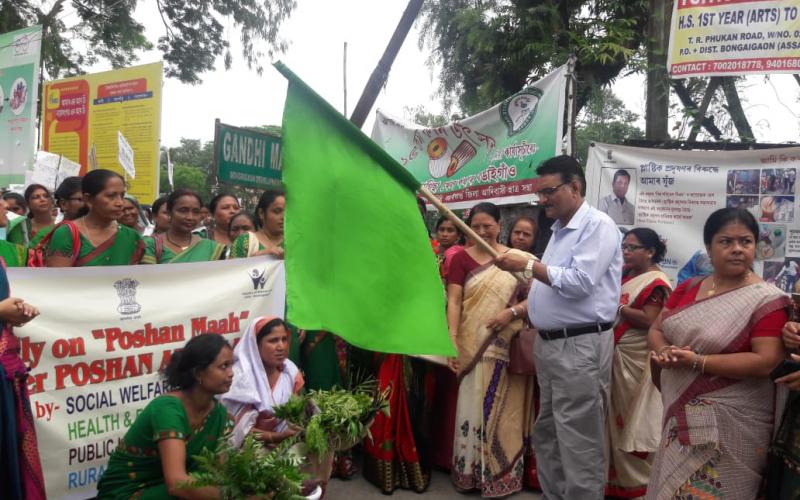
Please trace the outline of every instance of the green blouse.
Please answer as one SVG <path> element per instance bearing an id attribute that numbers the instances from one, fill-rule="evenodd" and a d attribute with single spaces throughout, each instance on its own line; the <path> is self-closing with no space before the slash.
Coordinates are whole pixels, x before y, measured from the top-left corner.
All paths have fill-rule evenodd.
<path id="1" fill-rule="evenodd" d="M 5 261 L 7 267 L 25 267 L 27 263 L 27 251 L 25 247 L 17 244 L 11 243 L 7 241 L 0 240 L 0 255 Z"/>
<path id="2" fill-rule="evenodd" d="M 32 236 L 33 230 L 31 218 L 25 217 L 20 217 L 11 222 L 6 239 L 9 242 L 28 247 L 33 248 L 39 243 L 44 236 L 48 234 L 53 227 L 52 225 L 42 228 Z"/>
<path id="3" fill-rule="evenodd" d="M 224 259 L 226 247 L 212 240 L 202 239 L 187 249 L 177 254 L 170 248 L 166 245 L 162 245 L 162 249 L 160 259 L 157 259 L 155 241 L 155 237 L 144 237 L 145 251 L 141 264 L 157 264 L 174 263 L 197 262 L 204 262 Z"/>
<path id="4" fill-rule="evenodd" d="M 144 243 L 141 235 L 132 228 L 119 224 L 117 233 L 99 246 L 95 247 L 90 241 L 81 234 L 78 260 L 72 267 L 89 266 L 106 266 L 138 264 L 144 251 Z M 72 258 L 73 254 L 73 241 L 71 229 L 65 224 L 56 229 L 47 247 L 47 255 L 57 255 Z"/>
<path id="5" fill-rule="evenodd" d="M 216 449 L 217 443 L 232 427 L 232 423 L 225 408 L 217 402 L 199 429 L 190 428 L 188 417 L 183 404 L 179 398 L 171 395 L 162 395 L 152 400 L 138 416 L 110 457 L 108 465 L 98 485 L 98 499 L 126 499 L 130 498 L 153 499 L 175 498 L 168 494 L 158 449 L 158 442 L 164 439 L 180 439 L 186 441 L 186 470 L 189 474 L 196 469 L 197 463 L 193 457 L 201 453 L 203 449 Z"/>

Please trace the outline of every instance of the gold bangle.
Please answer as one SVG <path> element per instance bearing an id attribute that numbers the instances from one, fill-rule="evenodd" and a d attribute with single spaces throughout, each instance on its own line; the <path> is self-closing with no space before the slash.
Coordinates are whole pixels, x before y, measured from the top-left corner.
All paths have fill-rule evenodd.
<path id="1" fill-rule="evenodd" d="M 704 375 L 705 371 L 705 365 L 708 355 L 704 355 L 703 358 L 701 368 L 701 375 Z"/>

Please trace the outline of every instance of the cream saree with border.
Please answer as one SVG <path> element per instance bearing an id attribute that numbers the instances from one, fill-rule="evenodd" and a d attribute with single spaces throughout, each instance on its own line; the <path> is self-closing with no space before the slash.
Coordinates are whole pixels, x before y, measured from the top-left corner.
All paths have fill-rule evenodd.
<path id="1" fill-rule="evenodd" d="M 514 301 L 517 295 L 519 284 L 511 274 L 489 264 L 477 268 L 468 276 L 464 287 L 461 318 L 456 341 L 459 353 L 459 389 L 456 415 L 452 477 L 455 486 L 462 490 L 480 489 L 483 497 L 502 497 L 521 490 L 523 480 L 523 457 L 529 438 L 533 412 L 533 377 L 513 375 L 508 370 L 510 341 L 512 336 L 524 327 L 522 320 L 517 318 L 500 331 L 490 331 L 485 324 Z M 531 258 L 530 254 L 514 250 L 509 251 Z"/>

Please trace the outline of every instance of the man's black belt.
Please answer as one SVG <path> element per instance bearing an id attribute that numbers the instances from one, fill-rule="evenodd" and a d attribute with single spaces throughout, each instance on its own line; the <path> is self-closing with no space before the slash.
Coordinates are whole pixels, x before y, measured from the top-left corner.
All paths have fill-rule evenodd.
<path id="1" fill-rule="evenodd" d="M 612 323 L 597 323 L 589 325 L 550 330 L 538 330 L 540 336 L 545 340 L 551 340 L 572 337 L 590 333 L 598 333 L 608 330 L 612 327 Z"/>

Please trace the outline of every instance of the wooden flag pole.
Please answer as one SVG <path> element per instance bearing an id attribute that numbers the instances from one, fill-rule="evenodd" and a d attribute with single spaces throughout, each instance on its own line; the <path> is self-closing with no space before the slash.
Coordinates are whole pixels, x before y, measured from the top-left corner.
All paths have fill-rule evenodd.
<path id="1" fill-rule="evenodd" d="M 500 255 L 493 247 L 477 234 L 459 217 L 454 213 L 440 200 L 424 186 L 420 186 L 419 193 L 437 208 L 439 212 L 450 220 L 461 230 L 463 234 L 470 238 L 486 252 L 495 257 Z M 522 283 L 527 284 L 527 280 L 523 277 L 521 273 L 511 273 Z"/>

